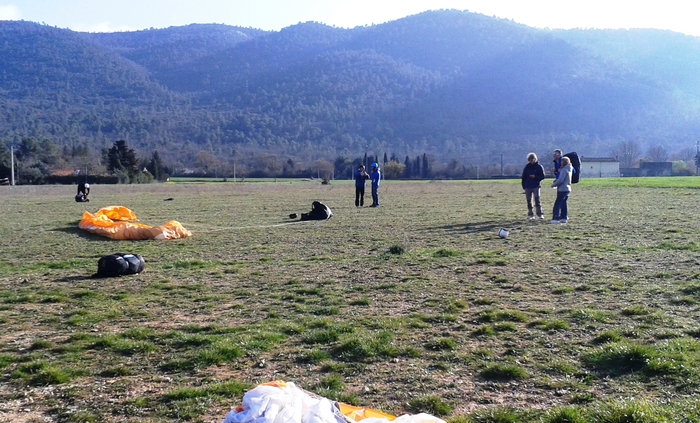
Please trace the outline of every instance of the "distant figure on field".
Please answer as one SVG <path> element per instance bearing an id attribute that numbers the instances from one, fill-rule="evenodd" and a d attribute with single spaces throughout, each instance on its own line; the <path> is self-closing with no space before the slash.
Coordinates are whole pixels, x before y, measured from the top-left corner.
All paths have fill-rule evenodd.
<path id="1" fill-rule="evenodd" d="M 300 221 L 317 220 L 326 220 L 332 218 L 333 214 L 329 207 L 318 201 L 314 201 L 312 204 L 312 210 L 308 213 L 302 213 Z"/>
<path id="2" fill-rule="evenodd" d="M 88 183 L 86 182 L 82 182 L 78 184 L 77 193 L 77 194 L 81 194 L 85 196 L 86 197 L 88 197 L 90 191 L 90 187 Z"/>
<path id="3" fill-rule="evenodd" d="M 379 207 L 378 189 L 380 184 L 381 174 L 377 163 L 372 163 L 371 168 L 372 172 L 370 176 L 372 193 L 373 203 L 370 207 Z"/>
<path id="4" fill-rule="evenodd" d="M 355 186 L 355 207 L 364 207 L 365 181 L 371 177 L 366 173 L 364 165 L 360 165 L 358 169 L 354 174 Z"/>
<path id="5" fill-rule="evenodd" d="M 541 219 L 545 219 L 541 209 L 540 194 L 541 181 L 545 178 L 543 166 L 538 161 L 538 159 L 535 153 L 529 153 L 527 157 L 527 165 L 524 167 L 521 180 L 522 180 L 522 187 L 525 192 L 528 209 L 528 219 L 531 220 L 535 219 L 535 215 L 533 212 L 532 198 L 534 197 L 536 215 Z"/>
<path id="6" fill-rule="evenodd" d="M 88 183 L 86 182 L 82 182 L 78 184 L 77 193 L 75 200 L 77 202 L 89 202 L 89 200 L 88 196 L 90 191 L 90 187 Z"/>
<path id="7" fill-rule="evenodd" d="M 562 165 L 562 151 L 559 149 L 555 149 L 553 153 L 553 161 L 554 167 L 553 174 L 555 179 L 559 177 L 560 169 Z"/>
<path id="8" fill-rule="evenodd" d="M 557 196 L 553 208 L 553 217 L 550 223 L 555 224 L 564 224 L 568 222 L 568 200 L 571 190 L 571 180 L 573 169 L 569 157 L 563 157 L 561 163 L 561 167 L 559 170 L 559 175 L 556 180 L 552 183 L 552 188 L 557 188 Z"/>

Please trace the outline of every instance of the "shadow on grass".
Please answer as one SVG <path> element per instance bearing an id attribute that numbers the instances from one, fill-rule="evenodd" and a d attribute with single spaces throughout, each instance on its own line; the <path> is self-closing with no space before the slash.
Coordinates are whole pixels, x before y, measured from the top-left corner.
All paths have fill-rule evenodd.
<path id="1" fill-rule="evenodd" d="M 441 230 L 463 234 L 492 233 L 496 234 L 500 228 L 510 229 L 510 228 L 524 225 L 520 219 L 516 221 L 491 221 L 472 223 L 439 226 L 424 228 L 423 231 L 428 231 Z M 535 223 L 543 223 L 545 222 L 540 220 Z"/>
<path id="2" fill-rule="evenodd" d="M 92 241 L 113 241 L 108 238 L 96 235 L 88 232 L 79 228 L 80 221 L 76 221 L 69 226 L 57 228 L 52 229 L 52 231 L 61 232 L 78 236 L 87 240 Z"/>
<path id="3" fill-rule="evenodd" d="M 78 276 L 69 276 L 57 279 L 56 278 L 56 282 L 76 282 L 95 279 L 95 275 L 82 275 Z"/>

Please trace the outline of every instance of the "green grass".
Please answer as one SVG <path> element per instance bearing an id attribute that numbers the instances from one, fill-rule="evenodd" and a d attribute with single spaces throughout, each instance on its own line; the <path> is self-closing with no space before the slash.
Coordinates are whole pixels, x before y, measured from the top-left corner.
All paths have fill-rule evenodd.
<path id="1" fill-rule="evenodd" d="M 413 399 L 409 403 L 409 408 L 415 413 L 428 413 L 439 417 L 443 417 L 447 415 L 452 411 L 453 407 L 438 397 L 431 395 Z"/>
<path id="2" fill-rule="evenodd" d="M 700 179 L 693 177 L 665 177 L 661 178 L 616 178 L 594 179 L 588 179 L 579 186 L 588 188 L 609 187 L 619 188 L 620 187 L 643 188 L 677 188 L 700 189 Z"/>
<path id="3" fill-rule="evenodd" d="M 457 349 L 457 344 L 455 340 L 451 338 L 440 338 L 438 339 L 432 340 L 426 343 L 425 348 L 432 350 L 448 350 L 448 351 Z"/>
<path id="4" fill-rule="evenodd" d="M 520 366 L 512 364 L 501 364 L 497 363 L 488 366 L 479 373 L 481 377 L 487 380 L 504 381 L 524 379 L 528 377 L 527 372 Z"/>
<path id="5" fill-rule="evenodd" d="M 641 421 L 673 421 L 679 414 L 700 421 L 695 393 L 700 389 L 700 326 L 700 273 L 696 269 L 700 238 L 700 204 L 696 201 L 699 178 L 586 180 L 575 186 L 570 201 L 571 224 L 554 227 L 541 222 L 529 222 L 518 181 L 393 182 L 381 188 L 382 209 L 355 209 L 351 184 L 281 183 L 193 183 L 134 186 L 96 186 L 93 201 L 86 205 L 73 203 L 70 187 L 16 187 L 3 194 L 3 212 L 11 218 L 0 220 L 0 404 L 14 404 L 20 391 L 33 399 L 30 408 L 55 421 L 219 421 L 241 401 L 242 388 L 219 391 L 217 387 L 234 381 L 248 387 L 273 379 L 290 380 L 306 390 L 395 414 L 431 409 L 453 422 L 499 422 L 624 421 L 626 413 Z M 75 226 L 83 211 L 116 204 L 132 207 L 143 223 L 157 226 L 173 218 L 195 233 L 192 238 L 161 242 L 114 242 L 81 233 Z M 136 276 L 91 280 L 98 258 L 118 251 L 142 254 L 147 270 Z M 317 198 L 333 208 L 335 215 L 329 222 L 283 225 L 289 212 L 303 212 Z M 551 207 L 553 192 L 542 190 L 544 206 Z M 426 213 L 426 204 L 441 204 L 441 213 Z M 510 228 L 507 241 L 497 237 L 499 227 Z M 440 411 L 440 403 L 454 408 Z"/>
<path id="6" fill-rule="evenodd" d="M 393 337 L 389 332 L 383 332 L 376 334 L 365 334 L 358 336 L 352 336 L 332 349 L 335 357 L 342 361 L 355 362 L 371 362 L 380 361 L 399 356 L 400 354 L 399 350 L 393 345 L 391 341 Z"/>
<path id="7" fill-rule="evenodd" d="M 529 323 L 529 327 L 535 327 L 542 330 L 549 331 L 560 331 L 569 329 L 569 325 L 567 322 L 560 320 L 536 320 Z"/>

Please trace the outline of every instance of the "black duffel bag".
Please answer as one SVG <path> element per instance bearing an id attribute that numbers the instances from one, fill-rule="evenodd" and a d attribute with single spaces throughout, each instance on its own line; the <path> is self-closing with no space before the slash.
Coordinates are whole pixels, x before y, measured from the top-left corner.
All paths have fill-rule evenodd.
<path id="1" fill-rule="evenodd" d="M 98 264 L 97 277 L 111 277 L 141 273 L 145 267 L 145 262 L 141 255 L 135 254 L 116 253 L 111 255 L 105 256 L 99 259 Z"/>

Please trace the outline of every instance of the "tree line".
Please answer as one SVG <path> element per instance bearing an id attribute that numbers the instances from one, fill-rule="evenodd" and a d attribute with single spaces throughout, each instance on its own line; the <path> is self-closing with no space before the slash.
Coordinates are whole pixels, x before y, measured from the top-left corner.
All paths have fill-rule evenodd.
<path id="1" fill-rule="evenodd" d="M 73 183 L 86 175 L 109 177 L 100 180 L 118 183 L 145 183 L 166 181 L 171 176 L 192 176 L 216 178 L 294 178 L 351 179 L 355 170 L 362 164 L 368 169 L 373 163 L 379 163 L 385 179 L 468 179 L 504 176 L 517 177 L 522 169 L 521 165 L 497 163 L 484 166 L 464 164 L 461 160 L 454 158 L 446 162 L 440 162 L 433 154 L 423 153 L 412 157 L 406 154 L 402 159 L 397 153 L 369 154 L 352 158 L 341 155 L 332 160 L 323 158 L 304 162 L 292 157 L 260 153 L 237 162 L 220 158 L 208 151 L 200 151 L 195 155 L 192 167 L 175 166 L 166 162 L 155 149 L 141 159 L 125 140 L 115 141 L 111 147 L 104 147 L 97 153 L 85 143 L 62 147 L 48 139 L 24 138 L 12 144 L 15 156 L 15 179 L 18 184 Z M 654 145 L 644 151 L 636 140 L 618 142 L 609 152 L 610 156 L 617 158 L 622 169 L 639 166 L 640 161 L 673 161 L 673 172 L 682 175 L 694 174 L 700 158 L 691 146 L 672 152 L 660 145 Z M 9 143 L 0 142 L 0 179 L 11 177 L 11 163 Z M 540 155 L 542 163 L 547 167 L 549 151 Z"/>

